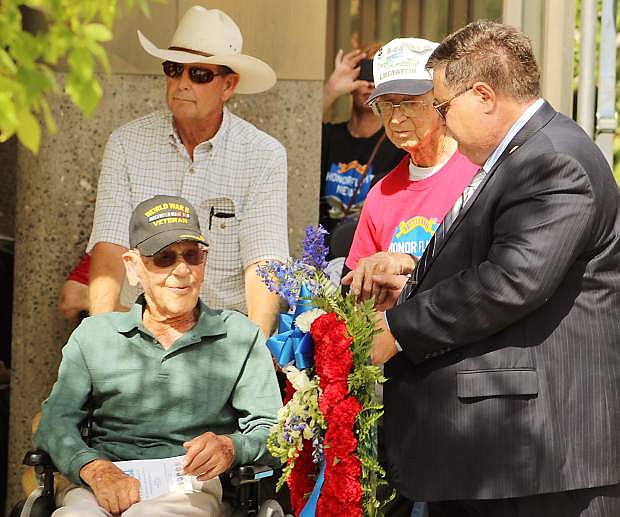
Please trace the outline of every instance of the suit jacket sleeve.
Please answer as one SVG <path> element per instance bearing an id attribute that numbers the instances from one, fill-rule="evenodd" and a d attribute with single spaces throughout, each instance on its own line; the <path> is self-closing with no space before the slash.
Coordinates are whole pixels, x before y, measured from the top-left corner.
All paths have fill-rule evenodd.
<path id="1" fill-rule="evenodd" d="M 488 225 L 472 230 L 476 232 L 490 232 L 490 245 L 484 261 L 473 261 L 458 273 L 445 277 L 425 290 L 424 279 L 415 295 L 405 303 L 388 311 L 387 318 L 391 330 L 410 360 L 417 363 L 458 347 L 477 342 L 495 334 L 544 304 L 558 287 L 587 244 L 595 208 L 590 180 L 580 164 L 572 157 L 552 152 L 536 156 L 529 149 L 522 149 L 527 155 L 520 159 L 510 157 L 499 167 L 462 222 L 463 227 L 472 211 L 488 206 Z M 450 259 L 450 254 L 461 260 L 459 250 L 449 249 L 449 240 L 440 252 L 442 260 Z M 496 201 L 484 203 L 490 196 L 496 196 Z"/>

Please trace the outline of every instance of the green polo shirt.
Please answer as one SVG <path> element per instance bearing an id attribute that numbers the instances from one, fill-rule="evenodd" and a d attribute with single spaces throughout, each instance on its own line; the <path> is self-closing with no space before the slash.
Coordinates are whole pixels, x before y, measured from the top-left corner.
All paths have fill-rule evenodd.
<path id="1" fill-rule="evenodd" d="M 182 443 L 208 431 L 229 435 L 235 444 L 236 465 L 261 460 L 266 453 L 266 440 L 271 427 L 275 424 L 281 400 L 271 358 L 260 329 L 240 313 L 226 310 L 211 310 L 200 301 L 200 314 L 197 324 L 166 350 L 142 324 L 144 298 L 140 298 L 128 313 L 108 313 L 86 318 L 73 333 L 63 350 L 58 377 L 49 397 L 43 404 L 41 423 L 33 439 L 35 445 L 49 453 L 58 469 L 75 483 L 80 483 L 79 470 L 87 463 L 98 458 L 117 460 L 161 458 L 185 454 Z M 86 417 L 88 405 L 93 408 L 93 427 L 91 447 L 87 446 L 81 437 L 77 426 Z"/>

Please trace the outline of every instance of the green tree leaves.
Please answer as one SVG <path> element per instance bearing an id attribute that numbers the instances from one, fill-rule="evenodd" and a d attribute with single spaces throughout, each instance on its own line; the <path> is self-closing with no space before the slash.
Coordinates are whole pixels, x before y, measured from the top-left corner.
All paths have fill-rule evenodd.
<path id="1" fill-rule="evenodd" d="M 62 90 L 51 68 L 66 59 L 68 70 L 64 80 L 64 90 L 76 106 L 88 117 L 93 113 L 102 96 L 102 88 L 97 75 L 97 65 L 109 74 L 110 68 L 105 49 L 101 44 L 112 39 L 111 27 L 118 12 L 118 3 L 124 3 L 125 7 L 131 8 L 136 4 L 148 16 L 148 0 L 1 0 L 0 5 L 0 143 L 16 135 L 21 143 L 34 153 L 38 151 L 41 139 L 41 118 L 50 133 L 57 130 L 48 102 L 50 96 L 59 94 Z M 25 26 L 25 18 L 37 19 L 37 29 L 28 31 Z"/>

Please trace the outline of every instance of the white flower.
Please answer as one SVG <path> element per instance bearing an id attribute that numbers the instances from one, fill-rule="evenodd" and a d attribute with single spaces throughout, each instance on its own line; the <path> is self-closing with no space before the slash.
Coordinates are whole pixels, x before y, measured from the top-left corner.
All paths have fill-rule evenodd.
<path id="1" fill-rule="evenodd" d="M 312 323 L 320 316 L 327 313 L 320 309 L 316 308 L 305 312 L 300 315 L 294 320 L 295 326 L 303 332 L 309 332 Z"/>
<path id="2" fill-rule="evenodd" d="M 288 379 L 291 383 L 295 390 L 299 392 L 303 392 L 311 388 L 311 383 L 304 370 L 299 370 L 293 366 L 285 366 L 282 370 L 286 375 Z"/>

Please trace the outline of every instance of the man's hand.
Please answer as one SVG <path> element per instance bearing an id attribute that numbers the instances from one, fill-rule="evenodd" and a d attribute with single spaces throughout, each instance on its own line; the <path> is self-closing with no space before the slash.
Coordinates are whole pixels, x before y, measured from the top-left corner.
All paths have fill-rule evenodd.
<path id="1" fill-rule="evenodd" d="M 376 328 L 383 330 L 374 337 L 371 352 L 371 360 L 373 364 L 378 365 L 386 363 L 391 358 L 398 353 L 398 349 L 396 348 L 395 339 L 389 330 L 385 321 L 385 312 L 375 312 L 376 320 Z"/>
<path id="2" fill-rule="evenodd" d="M 378 275 L 381 281 L 385 281 L 387 275 L 405 275 L 411 273 L 415 267 L 415 261 L 411 255 L 403 253 L 386 252 L 382 251 L 359 260 L 355 269 L 342 278 L 341 283 L 350 286 L 350 291 L 357 295 L 360 302 L 374 296 L 376 307 L 384 307 L 391 296 L 391 290 L 398 287 L 398 281 L 395 286 L 393 281 L 385 285 L 373 279 Z"/>
<path id="3" fill-rule="evenodd" d="M 85 483 L 90 487 L 94 494 L 99 505 L 109 512 L 115 515 L 120 515 L 134 504 L 140 501 L 140 484 L 139 480 L 124 473 L 110 461 L 98 459 L 91 462 L 82 467 L 80 471 L 80 476 Z"/>
<path id="4" fill-rule="evenodd" d="M 336 55 L 334 62 L 334 70 L 327 81 L 324 87 L 323 107 L 324 111 L 328 109 L 339 96 L 352 92 L 360 86 L 368 85 L 367 81 L 357 79 L 360 71 L 358 67 L 360 61 L 367 55 L 359 50 L 353 50 L 345 55 L 341 48 Z"/>
<path id="5" fill-rule="evenodd" d="M 408 277 L 403 275 L 380 274 L 372 275 L 372 281 L 383 290 L 384 297 L 382 303 L 375 303 L 375 310 L 380 311 L 384 311 L 393 307 L 394 307 L 402 290 L 404 287 Z"/>
<path id="6" fill-rule="evenodd" d="M 185 474 L 197 476 L 197 480 L 206 481 L 215 477 L 230 468 L 233 463 L 235 456 L 235 451 L 233 441 L 229 436 L 223 435 L 217 435 L 211 432 L 207 432 L 183 444 L 187 451 L 183 466 Z"/>

